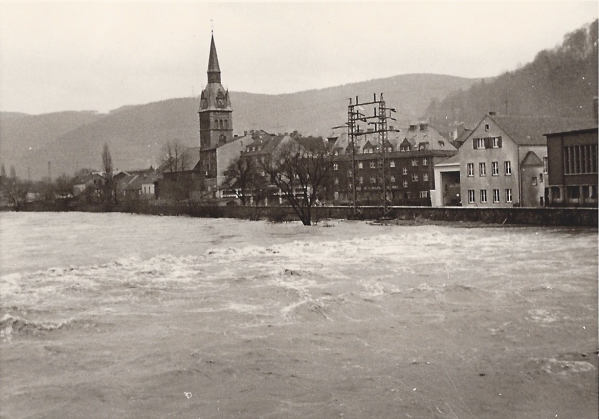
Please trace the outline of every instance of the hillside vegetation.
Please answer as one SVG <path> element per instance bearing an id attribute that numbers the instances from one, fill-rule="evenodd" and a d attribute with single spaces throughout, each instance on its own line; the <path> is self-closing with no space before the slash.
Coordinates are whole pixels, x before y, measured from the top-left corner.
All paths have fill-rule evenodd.
<path id="1" fill-rule="evenodd" d="M 594 22 L 565 35 L 562 44 L 552 49 L 539 52 L 533 61 L 514 71 L 509 71 L 490 81 L 483 80 L 467 89 L 458 91 L 441 100 L 432 100 L 425 113 L 430 116 L 431 122 L 441 130 L 446 129 L 451 123 L 464 122 L 468 125 L 473 125 L 481 119 L 486 111 L 495 111 L 501 114 L 592 118 L 594 114 L 593 105 L 593 97 L 597 95 L 598 64 L 597 19 Z"/>
<path id="2" fill-rule="evenodd" d="M 197 146 L 199 141 L 198 98 L 178 98 L 142 105 L 127 105 L 106 114 L 83 112 L 66 112 L 54 114 L 2 117 L 0 136 L 3 162 L 7 169 L 13 164 L 19 177 L 26 177 L 29 170 L 33 179 L 48 175 L 48 162 L 51 162 L 53 177 L 63 173 L 70 174 L 83 167 L 96 168 L 101 167 L 101 154 L 104 143 L 109 145 L 115 167 L 122 170 L 146 168 L 156 163 L 160 148 L 169 140 L 177 139 L 189 146 Z M 386 104 L 398 108 L 398 119 L 405 121 L 415 120 L 424 113 L 427 105 L 434 98 L 442 99 L 454 90 L 467 88 L 481 80 L 439 75 L 413 74 L 380 79 L 317 90 L 278 95 L 268 95 L 232 92 L 234 134 L 242 135 L 246 130 L 261 129 L 275 133 L 297 130 L 307 135 L 328 135 L 334 126 L 343 124 L 347 118 L 348 98 L 359 95 L 361 100 L 370 100 L 374 93 L 385 93 Z"/>

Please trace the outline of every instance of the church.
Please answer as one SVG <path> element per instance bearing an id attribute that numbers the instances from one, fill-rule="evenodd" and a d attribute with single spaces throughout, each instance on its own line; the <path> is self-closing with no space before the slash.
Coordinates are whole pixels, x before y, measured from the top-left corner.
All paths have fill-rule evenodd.
<path id="1" fill-rule="evenodd" d="M 229 92 L 223 86 L 221 82 L 221 73 L 214 38 L 212 34 L 208 64 L 207 77 L 208 82 L 201 94 L 199 106 L 199 117 L 200 159 L 194 170 L 199 170 L 203 177 L 205 191 L 219 199 L 219 188 L 224 180 L 224 171 L 232 160 L 239 156 L 244 147 L 242 138 L 233 135 L 233 112 Z"/>

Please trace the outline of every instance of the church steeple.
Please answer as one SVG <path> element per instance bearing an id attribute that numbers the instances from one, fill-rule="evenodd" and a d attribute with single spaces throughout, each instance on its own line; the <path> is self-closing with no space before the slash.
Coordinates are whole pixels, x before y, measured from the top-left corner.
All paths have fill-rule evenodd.
<path id="1" fill-rule="evenodd" d="M 200 99 L 199 115 L 200 123 L 200 147 L 202 150 L 215 148 L 232 141 L 233 137 L 232 108 L 228 90 L 224 88 L 221 82 L 221 74 L 213 35 L 212 34 L 207 74 L 208 76 L 208 82 L 201 94 Z"/>
<path id="2" fill-rule="evenodd" d="M 221 73 L 220 69 L 214 40 L 214 36 L 212 34 L 209 58 L 207 75 L 208 73 L 208 83 L 221 83 Z"/>

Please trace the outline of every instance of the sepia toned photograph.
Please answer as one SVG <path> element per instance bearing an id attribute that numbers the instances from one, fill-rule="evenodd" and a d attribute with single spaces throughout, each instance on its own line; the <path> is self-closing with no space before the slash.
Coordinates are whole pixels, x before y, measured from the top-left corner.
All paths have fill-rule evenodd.
<path id="1" fill-rule="evenodd" d="M 598 6 L 596 1 L 396 1 L 378 2 L 142 2 L 0 2 L 0 419 L 126 418 L 253 419 L 407 418 L 462 419 L 596 419 L 599 415 L 598 64 Z"/>

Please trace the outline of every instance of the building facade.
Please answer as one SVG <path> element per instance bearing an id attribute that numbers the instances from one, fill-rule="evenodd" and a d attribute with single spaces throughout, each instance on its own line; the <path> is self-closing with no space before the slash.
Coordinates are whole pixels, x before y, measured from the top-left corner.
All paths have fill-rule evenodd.
<path id="1" fill-rule="evenodd" d="M 582 120 L 573 118 L 518 116 L 500 116 L 490 112 L 485 116 L 468 136 L 459 148 L 461 202 L 463 206 L 480 207 L 508 207 L 512 206 L 537 207 L 545 205 L 545 187 L 547 180 L 547 141 L 543 134 L 562 127 L 579 124 Z"/>
<path id="2" fill-rule="evenodd" d="M 597 191 L 598 179 L 598 129 L 595 123 L 595 127 L 546 134 L 548 153 L 548 177 L 544 192 L 548 206 L 585 206 L 598 207 Z"/>
<path id="3" fill-rule="evenodd" d="M 383 200 L 383 172 L 387 194 L 387 200 L 394 205 L 431 205 L 430 192 L 435 186 L 433 166 L 438 162 L 456 154 L 456 149 L 449 141 L 426 123 L 411 125 L 390 136 L 384 145 L 384 171 L 381 167 L 382 161 L 378 147 L 378 134 L 366 135 L 356 141 L 355 161 L 356 185 L 356 200 L 362 205 L 379 205 Z M 342 136 L 336 140 L 333 149 L 333 165 L 327 190 L 327 200 L 342 204 L 350 202 L 352 198 L 351 180 L 353 171 L 352 167 L 351 150 L 347 143 L 347 138 Z"/>

